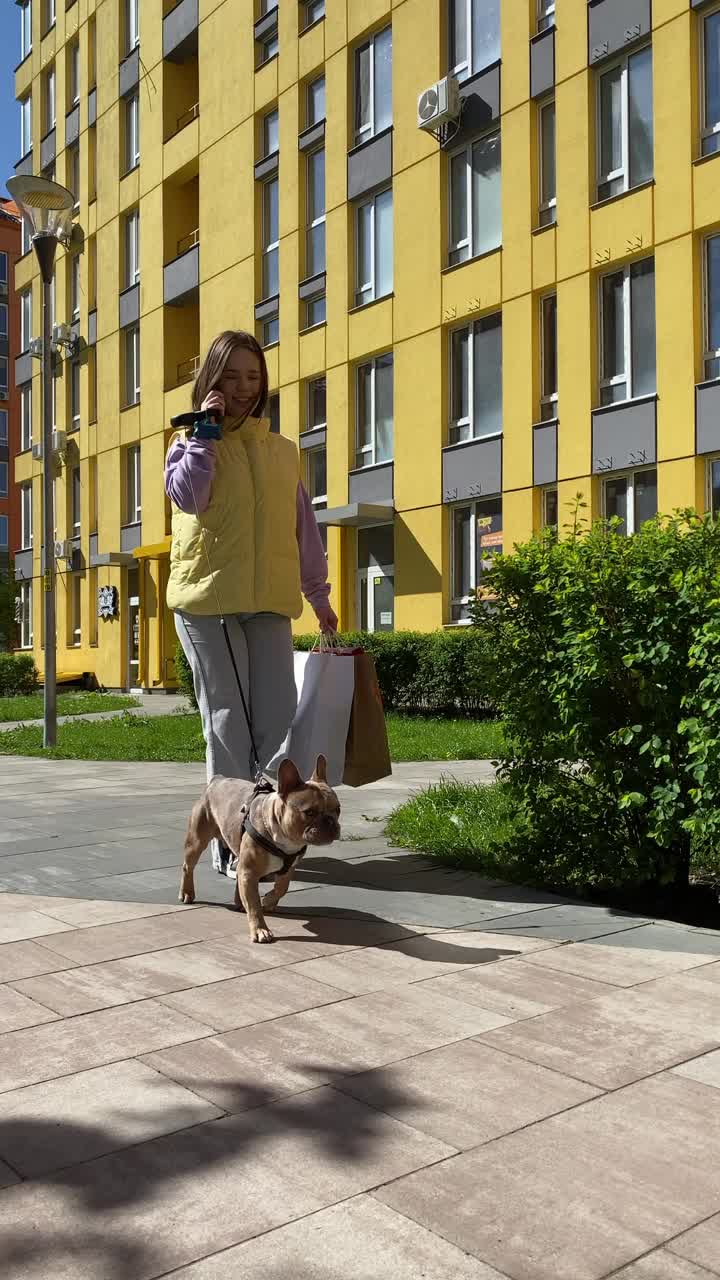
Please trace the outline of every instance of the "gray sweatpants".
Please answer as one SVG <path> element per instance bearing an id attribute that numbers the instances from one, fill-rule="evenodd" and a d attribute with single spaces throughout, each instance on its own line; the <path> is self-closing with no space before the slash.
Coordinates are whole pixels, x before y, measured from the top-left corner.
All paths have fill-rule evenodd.
<path id="1" fill-rule="evenodd" d="M 178 611 L 175 615 L 176 631 L 192 671 L 195 691 L 202 718 L 208 780 L 216 774 L 253 780 L 250 738 L 231 660 L 218 617 L 194 615 Z M 250 712 L 253 732 L 262 768 L 266 766 L 285 737 L 296 710 L 296 702 L 291 625 L 287 617 L 270 613 L 229 615 L 226 620 L 236 664 Z M 220 848 L 213 840 L 213 866 L 221 868 Z"/>

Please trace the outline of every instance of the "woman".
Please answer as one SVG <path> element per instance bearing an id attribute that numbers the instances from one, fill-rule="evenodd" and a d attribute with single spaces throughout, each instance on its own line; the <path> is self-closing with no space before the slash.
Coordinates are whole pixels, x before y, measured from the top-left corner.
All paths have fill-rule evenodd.
<path id="1" fill-rule="evenodd" d="M 337 618 L 330 605 L 326 558 L 310 500 L 299 478 L 299 451 L 289 439 L 269 431 L 269 421 L 263 417 L 268 395 L 268 374 L 263 352 L 252 334 L 226 330 L 213 341 L 193 387 L 192 405 L 223 421 L 221 440 L 174 438 L 166 457 L 165 489 L 173 505 L 171 563 L 166 603 L 175 613 L 177 633 L 189 663 L 202 718 L 208 773 L 252 779 L 252 748 L 233 666 L 219 620 L 224 615 L 237 669 L 245 692 L 261 767 L 265 766 L 284 739 L 296 709 L 291 619 L 300 616 L 304 593 L 324 631 L 337 630 Z M 234 874 L 226 846 L 213 847 L 213 864 L 221 873 Z"/>

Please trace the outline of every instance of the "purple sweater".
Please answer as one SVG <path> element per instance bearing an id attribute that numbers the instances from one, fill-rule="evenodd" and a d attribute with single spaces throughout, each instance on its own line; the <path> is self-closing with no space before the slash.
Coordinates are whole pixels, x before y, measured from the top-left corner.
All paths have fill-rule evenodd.
<path id="1" fill-rule="evenodd" d="M 184 513 L 192 515 L 203 513 L 209 505 L 216 461 L 214 441 L 192 438 L 187 441 L 176 440 L 169 449 L 165 467 L 165 488 L 168 498 Z M 330 585 L 327 580 L 327 562 L 311 501 L 302 483 L 298 483 L 296 533 L 299 552 L 302 593 L 315 610 L 328 604 Z"/>

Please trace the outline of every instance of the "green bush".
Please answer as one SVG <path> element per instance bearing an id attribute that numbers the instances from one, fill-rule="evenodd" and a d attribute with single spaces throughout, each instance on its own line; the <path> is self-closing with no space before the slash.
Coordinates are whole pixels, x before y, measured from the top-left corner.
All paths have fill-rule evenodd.
<path id="1" fill-rule="evenodd" d="M 32 654 L 28 653 L 8 654 L 0 652 L 0 696 L 10 696 L 30 694 L 37 690 L 39 683 L 39 678 Z"/>
<path id="2" fill-rule="evenodd" d="M 510 783 L 536 879 L 581 890 L 643 884 L 666 885 L 687 883 L 693 836 L 720 828 L 720 522 L 687 511 L 646 523 L 634 537 L 622 536 L 618 521 L 582 528 L 578 509 L 565 538 L 557 543 L 548 533 L 496 559 L 485 581 L 495 601 L 490 614 L 479 601 L 474 614 L 495 658 L 487 668 L 489 691 L 504 721 L 506 747 L 499 775 Z"/>

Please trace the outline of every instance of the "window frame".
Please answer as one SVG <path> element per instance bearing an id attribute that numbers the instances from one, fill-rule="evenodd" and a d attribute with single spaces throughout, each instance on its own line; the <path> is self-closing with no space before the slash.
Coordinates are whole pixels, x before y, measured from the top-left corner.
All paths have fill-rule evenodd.
<path id="1" fill-rule="evenodd" d="M 306 421 L 305 431 L 311 431 L 327 429 L 327 380 L 326 375 L 321 375 L 317 377 L 308 379 L 306 385 L 305 423 Z M 325 388 L 325 416 L 323 421 L 313 421 L 313 407 L 314 399 L 313 388 L 319 384 L 324 384 Z"/>
<path id="2" fill-rule="evenodd" d="M 502 310 L 498 309 L 474 320 L 467 321 L 450 329 L 448 333 L 448 376 L 449 386 L 448 407 L 448 441 L 450 445 L 467 443 L 474 440 L 484 440 L 495 439 L 502 436 L 504 427 L 503 419 L 502 384 L 503 373 L 502 366 Z M 485 433 L 478 434 L 475 429 L 476 424 L 475 405 L 475 331 L 477 326 L 489 321 L 498 321 L 492 326 L 500 328 L 501 342 L 500 385 L 501 391 L 501 427 Z M 457 418 L 451 417 L 455 398 L 453 349 L 455 336 L 465 332 L 468 334 L 468 379 L 467 394 L 468 414 Z"/>
<path id="3" fill-rule="evenodd" d="M 720 465 L 720 454 L 716 453 L 707 457 L 706 462 L 706 509 L 709 514 L 716 518 L 720 515 L 720 503 L 716 511 L 713 507 L 713 495 L 712 472 L 714 465 Z"/>
<path id="4" fill-rule="evenodd" d="M 5 400 L 9 400 L 9 358 L 6 356 L 0 356 L 0 399 Z"/>
<path id="5" fill-rule="evenodd" d="M 124 288 L 128 289 L 138 284 L 140 280 L 140 217 L 138 208 L 134 208 L 125 215 L 124 238 L 124 246 L 125 256 L 124 271 L 125 283 Z"/>
<path id="6" fill-rule="evenodd" d="M 9 491 L 9 464 L 7 460 L 0 460 L 0 497 L 7 498 Z"/>
<path id="7" fill-rule="evenodd" d="M 47 69 L 43 76 L 44 135 L 47 136 L 57 125 L 57 82 L 55 65 L 53 62 Z"/>
<path id="8" fill-rule="evenodd" d="M 266 36 L 255 41 L 260 53 L 257 65 L 258 69 L 262 68 L 279 55 L 279 33 L 277 27 L 275 30 Z"/>
<path id="9" fill-rule="evenodd" d="M 552 529 L 557 533 L 559 526 L 559 504 L 558 489 L 557 485 L 550 485 L 542 488 L 541 495 L 541 517 L 543 529 Z M 552 521 L 549 517 L 548 508 L 548 500 L 553 496 L 556 506 L 556 520 Z"/>
<path id="10" fill-rule="evenodd" d="M 302 5 L 304 12 L 304 19 L 301 30 L 301 34 L 306 31 L 325 18 L 325 0 L 301 0 Z M 322 12 L 317 15 L 314 11 L 318 6 L 322 6 Z"/>
<path id="11" fill-rule="evenodd" d="M 4 284 L 8 284 L 8 252 L 0 249 L 0 283 Z"/>
<path id="12" fill-rule="evenodd" d="M 279 206 L 280 196 L 278 175 L 276 174 L 261 184 L 262 274 L 262 302 L 279 295 L 279 256 L 280 242 L 279 219 Z M 276 190 L 277 208 L 277 239 L 272 240 L 266 237 L 268 229 L 268 210 L 270 198 L 269 192 L 273 186 Z M 271 290 L 268 286 L 270 275 L 269 263 L 273 254 L 275 263 L 274 272 L 277 282 L 277 288 Z"/>
<path id="13" fill-rule="evenodd" d="M 125 457 L 125 516 L 124 525 L 127 526 L 141 523 L 142 517 L 141 462 L 141 448 L 140 443 L 126 446 Z"/>
<path id="14" fill-rule="evenodd" d="M 657 491 L 657 463 L 650 463 L 648 465 L 600 475 L 601 485 L 601 511 L 603 519 L 608 520 L 606 487 L 609 482 L 625 479 L 627 483 L 626 492 L 626 516 L 624 533 L 627 536 L 631 536 L 638 531 L 635 527 L 635 480 L 638 475 L 654 472 L 656 477 L 656 493 Z"/>
<path id="15" fill-rule="evenodd" d="M 384 187 L 367 198 L 355 202 L 354 217 L 355 280 L 354 291 L 354 306 L 358 308 L 391 296 L 394 289 L 394 202 L 392 185 Z M 390 196 L 392 238 L 390 248 L 391 270 L 390 288 L 385 292 L 378 295 L 377 288 L 379 249 L 377 233 L 377 218 L 376 213 L 377 203 L 385 194 Z M 360 285 L 361 239 L 361 211 L 370 208 L 370 233 L 371 249 L 370 280 L 365 284 Z"/>
<path id="16" fill-rule="evenodd" d="M 26 452 L 32 448 L 32 433 L 33 429 L 32 418 L 32 382 L 20 387 L 20 452 Z M 29 405 L 29 414 L 25 411 Z"/>
<path id="17" fill-rule="evenodd" d="M 47 34 L 56 23 L 56 0 L 45 0 L 44 7 L 44 11 L 45 25 L 43 35 Z"/>
<path id="18" fill-rule="evenodd" d="M 139 0 L 126 0 L 125 7 L 125 56 L 129 56 L 140 43 L 140 5 Z"/>
<path id="19" fill-rule="evenodd" d="M 79 39 L 76 39 L 69 44 L 68 51 L 68 94 L 69 110 L 73 110 L 75 106 L 79 105 L 80 99 L 81 68 L 80 61 L 80 48 Z"/>
<path id="20" fill-rule="evenodd" d="M 319 124 L 327 119 L 326 98 L 326 77 L 324 73 L 308 81 L 306 85 L 305 102 L 305 114 L 306 128 L 311 128 Z M 322 83 L 323 113 L 316 116 L 313 108 L 313 90 Z"/>
<path id="21" fill-rule="evenodd" d="M 500 125 L 499 124 L 474 137 L 461 146 L 448 153 L 447 178 L 448 203 L 447 263 L 451 268 L 495 252 L 502 248 L 502 146 Z M 473 156 L 474 148 L 481 143 L 489 141 L 496 136 L 500 152 L 499 180 L 500 188 L 500 238 L 496 245 L 480 250 L 473 244 L 474 222 L 473 167 Z M 465 201 L 466 219 L 465 234 L 463 238 L 455 242 L 451 240 L 454 217 L 455 196 L 453 188 L 453 161 L 465 155 Z M 466 248 L 468 253 L 464 256 L 457 256 Z"/>
<path id="22" fill-rule="evenodd" d="M 461 61 L 449 66 L 449 71 L 462 83 L 497 63 L 500 59 L 502 51 L 501 36 L 500 28 L 498 32 L 498 57 L 478 66 L 475 61 L 476 53 L 473 40 L 473 4 L 483 0 L 457 0 L 457 3 L 464 3 L 465 9 L 465 25 L 467 36 L 466 57 Z M 448 40 L 448 51 L 451 52 L 453 41 L 451 18 L 453 0 L 448 0 L 446 9 Z M 501 22 L 500 6 L 498 6 L 498 22 Z"/>
<path id="23" fill-rule="evenodd" d="M 614 58 L 597 70 L 595 78 L 595 108 L 596 112 L 595 133 L 596 165 L 596 202 L 601 203 L 628 193 L 652 179 L 645 179 L 631 186 L 630 163 L 631 146 L 630 141 L 629 78 L 630 61 L 643 52 L 650 51 L 652 72 L 654 77 L 654 61 L 651 41 L 647 41 Z M 621 168 L 612 170 L 605 174 L 602 171 L 602 80 L 616 69 L 621 67 Z M 621 191 L 601 195 L 600 187 L 622 180 Z M 653 115 L 653 173 L 654 169 L 654 146 L 655 136 Z"/>
<path id="24" fill-rule="evenodd" d="M 20 4 L 21 14 L 21 63 L 29 56 L 32 51 L 32 0 L 24 0 L 24 3 Z"/>
<path id="25" fill-rule="evenodd" d="M 81 272 L 80 255 L 76 253 L 70 257 L 70 263 L 69 267 L 70 275 L 70 300 L 71 318 L 73 322 L 79 320 L 80 316 Z"/>
<path id="26" fill-rule="evenodd" d="M 538 157 L 539 191 L 538 206 L 539 226 L 543 227 L 557 224 L 557 148 L 556 125 L 556 102 L 554 94 L 539 103 L 537 112 L 538 128 Z M 543 123 L 545 114 L 551 108 L 553 113 L 553 165 L 555 177 L 554 193 L 550 196 L 546 193 L 545 184 L 546 177 L 545 170 L 545 152 Z"/>
<path id="27" fill-rule="evenodd" d="M 28 93 L 23 97 L 19 99 L 20 112 L 21 118 L 20 140 L 21 148 L 21 159 L 30 154 L 32 150 L 32 94 Z"/>
<path id="28" fill-rule="evenodd" d="M 477 555 L 478 525 L 479 518 L 492 520 L 493 516 L 479 516 L 478 509 L 489 503 L 500 504 L 499 519 L 503 523 L 502 493 L 482 498 L 464 500 L 450 505 L 450 583 L 449 600 L 452 624 L 463 626 L 470 625 L 471 619 L 463 614 L 477 597 L 482 575 L 478 576 L 478 559 Z M 462 511 L 469 511 L 471 524 L 470 555 L 470 594 L 456 594 L 457 540 L 456 515 Z"/>
<path id="29" fill-rule="evenodd" d="M 392 76 L 393 65 L 392 58 L 392 23 L 387 23 L 353 46 L 353 133 L 354 145 L 358 146 L 369 141 L 393 125 Z M 378 127 L 376 95 L 376 45 L 379 39 L 389 32 L 390 42 L 390 123 Z M 370 50 L 370 71 L 368 91 L 369 101 L 369 119 L 367 124 L 357 126 L 357 121 L 359 101 L 358 97 L 359 83 L 359 56 L 366 49 Z"/>
<path id="30" fill-rule="evenodd" d="M 540 422 L 546 422 L 558 419 L 558 367 L 557 314 L 557 290 L 552 290 L 541 295 L 539 299 L 540 329 Z M 547 338 L 546 304 L 554 300 L 555 306 L 555 319 L 554 332 L 555 354 L 555 391 L 548 391 L 545 381 Z"/>
<path id="31" fill-rule="evenodd" d="M 125 101 L 125 154 L 124 158 L 126 167 L 124 176 L 129 173 L 140 164 L 140 105 L 139 93 L 135 92 L 129 95 Z"/>
<path id="32" fill-rule="evenodd" d="M 703 239 L 702 282 L 703 304 L 703 381 L 716 381 L 720 379 L 720 347 L 714 350 L 710 346 L 710 302 L 708 256 L 710 242 L 717 239 L 720 244 L 720 232 L 706 236 Z M 714 376 L 708 374 L 708 364 L 712 361 L 718 361 L 718 373 Z"/>
<path id="33" fill-rule="evenodd" d="M 70 430 L 74 431 L 79 430 L 81 419 L 81 396 L 80 373 L 80 364 L 79 360 L 75 360 L 70 363 L 70 419 L 71 423 Z"/>
<path id="34" fill-rule="evenodd" d="M 324 144 L 312 150 L 306 156 L 306 240 L 305 244 L 306 262 L 305 276 L 309 278 L 324 273 L 327 265 L 326 234 L 326 152 Z M 311 219 L 311 195 L 315 190 L 312 174 L 314 161 L 318 156 L 322 156 L 323 180 L 323 189 L 322 212 Z M 322 266 L 315 261 L 314 233 L 322 226 Z"/>
<path id="35" fill-rule="evenodd" d="M 556 0 L 537 0 L 537 34 L 556 26 Z"/>
<path id="36" fill-rule="evenodd" d="M 9 516 L 5 513 L 0 513 L 0 551 L 7 552 L 9 549 Z"/>
<path id="37" fill-rule="evenodd" d="M 355 367 L 355 470 L 362 470 L 372 466 L 392 465 L 394 461 L 394 411 L 395 407 L 394 354 L 391 350 L 379 353 L 369 359 L 360 361 Z M 389 360 L 391 373 L 392 403 L 392 455 L 386 459 L 377 459 L 377 408 L 376 385 L 378 362 L 382 360 Z M 371 368 L 370 387 L 370 444 L 360 445 L 360 373 L 363 368 Z M 370 460 L 364 459 L 367 454 Z"/>
<path id="38" fill-rule="evenodd" d="M 20 593 L 19 598 L 20 603 L 19 612 L 20 631 L 19 640 L 21 649 L 28 650 L 33 649 L 33 604 L 32 579 L 19 582 Z"/>
<path id="39" fill-rule="evenodd" d="M 32 482 L 27 482 L 20 485 L 20 535 L 21 543 L 20 550 L 30 550 L 33 546 L 33 491 Z"/>
<path id="40" fill-rule="evenodd" d="M 124 343 L 124 354 L 125 366 L 124 370 L 125 392 L 126 398 L 124 408 L 131 408 L 140 402 L 140 328 L 138 323 L 127 326 L 124 332 L 125 336 Z M 131 387 L 130 374 L 132 369 L 133 375 L 133 386 Z M 128 359 L 131 354 L 132 360 Z"/>
<path id="41" fill-rule="evenodd" d="M 71 469 L 70 480 L 70 524 L 72 531 L 71 538 L 78 538 L 81 534 L 81 517 L 82 503 L 81 468 L 77 464 Z"/>
<path id="42" fill-rule="evenodd" d="M 0 445 L 7 445 L 9 439 L 8 435 L 9 427 L 9 410 L 5 409 L 0 409 Z"/>
<path id="43" fill-rule="evenodd" d="M 598 276 L 598 321 L 599 353 L 598 386 L 600 407 L 624 404 L 636 399 L 643 399 L 647 395 L 657 393 L 657 298 L 654 310 L 656 348 L 655 353 L 655 392 L 644 392 L 639 395 L 634 394 L 635 371 L 633 366 L 632 301 L 631 285 L 633 268 L 651 260 L 653 266 L 653 278 L 655 273 L 654 253 L 616 267 Z M 604 280 L 623 274 L 623 329 L 624 373 L 612 375 L 608 377 L 603 376 L 605 365 L 605 337 L 603 291 Z M 609 389 L 624 384 L 628 393 L 622 400 L 605 399 L 603 393 Z"/>
<path id="44" fill-rule="evenodd" d="M 68 647 L 80 647 L 82 642 L 82 586 L 84 579 L 84 574 L 80 572 L 74 572 L 68 575 L 69 613 L 70 622 L 69 626 Z"/>
<path id="45" fill-rule="evenodd" d="M 263 152 L 262 157 L 264 159 L 279 153 L 279 110 L 277 105 L 270 110 L 264 113 L 262 120 L 262 148 Z M 270 124 L 274 120 L 274 129 L 276 141 L 274 146 L 270 146 Z"/>
<path id="46" fill-rule="evenodd" d="M 7 339 L 9 336 L 9 303 L 2 301 L 0 304 L 0 338 Z"/>
<path id="47" fill-rule="evenodd" d="M 700 99 L 700 156 L 715 154 L 720 148 L 720 119 L 712 124 L 708 124 L 706 111 L 707 97 L 707 63 L 706 28 L 708 20 L 713 17 L 720 17 L 720 5 L 716 5 L 700 15 L 701 21 L 701 29 L 699 41 L 700 72 L 699 77 Z M 713 148 L 706 148 L 705 144 L 707 139 L 718 138 L 718 146 Z"/>

